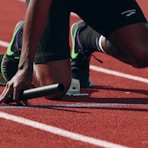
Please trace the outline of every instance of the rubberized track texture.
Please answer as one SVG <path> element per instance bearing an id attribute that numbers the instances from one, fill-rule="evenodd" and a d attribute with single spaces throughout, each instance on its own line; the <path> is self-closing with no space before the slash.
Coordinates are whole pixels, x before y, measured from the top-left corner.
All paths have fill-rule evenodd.
<path id="1" fill-rule="evenodd" d="M 90 71 L 90 76 L 95 85 L 95 87 L 88 89 L 83 89 L 82 91 L 89 93 L 89 96 L 76 97 L 70 96 L 66 96 L 58 100 L 47 100 L 42 97 L 28 101 L 33 105 L 32 107 L 16 106 L 15 104 L 9 105 L 0 105 L 0 132 L 1 136 L 0 145 L 1 148 L 7 148 L 11 147 L 18 148 L 46 148 L 97 148 L 95 147 L 104 148 L 147 148 L 148 146 L 148 73 L 148 69 L 136 69 L 117 60 L 109 56 L 98 53 L 93 53 L 97 56 L 104 62 L 102 64 L 98 63 L 92 56 L 91 60 Z M 14 27 L 17 22 L 24 19 L 26 8 L 26 6 L 23 0 L 1 0 L 0 11 L 0 52 L 4 53 L 11 39 Z M 138 1 L 146 16 L 148 18 L 148 0 L 138 0 Z M 73 13 L 71 15 L 71 24 L 81 19 Z M 1 93 L 4 88 L 1 85 L 0 89 Z"/>

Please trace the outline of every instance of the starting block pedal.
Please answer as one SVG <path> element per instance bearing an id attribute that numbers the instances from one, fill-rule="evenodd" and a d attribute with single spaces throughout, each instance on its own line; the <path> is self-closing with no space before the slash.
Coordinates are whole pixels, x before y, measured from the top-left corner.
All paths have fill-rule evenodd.
<path id="1" fill-rule="evenodd" d="M 71 84 L 70 87 L 67 92 L 66 95 L 71 96 L 87 96 L 90 94 L 83 92 L 81 92 L 80 89 L 80 81 L 77 79 L 72 78 Z"/>

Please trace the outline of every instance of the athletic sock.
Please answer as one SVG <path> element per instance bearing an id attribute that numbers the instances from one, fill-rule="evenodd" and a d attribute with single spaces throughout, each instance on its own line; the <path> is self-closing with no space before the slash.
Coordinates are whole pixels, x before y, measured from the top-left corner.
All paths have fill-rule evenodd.
<path id="1" fill-rule="evenodd" d="M 92 29 L 92 28 L 88 26 L 83 30 L 81 30 L 79 38 L 80 38 L 80 41 L 83 46 L 83 50 L 84 49 L 89 52 L 93 52 L 97 51 L 102 52 L 106 53 L 105 52 L 101 44 L 101 40 L 103 39 L 103 36 Z"/>
<path id="2" fill-rule="evenodd" d="M 105 37 L 103 35 L 99 35 L 101 36 L 96 39 L 96 44 L 98 51 L 100 51 L 104 53 L 106 53 L 103 48 L 102 43 L 102 39 Z"/>

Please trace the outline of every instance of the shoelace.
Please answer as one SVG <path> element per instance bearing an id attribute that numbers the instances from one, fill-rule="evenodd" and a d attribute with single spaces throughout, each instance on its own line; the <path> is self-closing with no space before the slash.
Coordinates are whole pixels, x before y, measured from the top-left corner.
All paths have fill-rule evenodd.
<path id="1" fill-rule="evenodd" d="M 94 55 L 92 53 L 92 57 L 94 57 L 94 59 L 101 63 L 103 63 L 103 61 L 98 58 Z"/>

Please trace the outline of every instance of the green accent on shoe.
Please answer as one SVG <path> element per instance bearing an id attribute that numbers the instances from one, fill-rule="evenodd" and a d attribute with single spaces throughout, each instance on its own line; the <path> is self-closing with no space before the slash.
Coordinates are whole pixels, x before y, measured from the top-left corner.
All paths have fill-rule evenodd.
<path id="1" fill-rule="evenodd" d="M 18 27 L 15 31 L 12 38 L 10 43 L 7 49 L 6 53 L 8 56 L 12 56 L 14 53 L 11 49 L 13 45 L 16 35 L 18 32 L 18 30 L 21 28 Z M 19 59 L 21 57 L 17 56 L 15 57 L 13 58 L 15 59 Z"/>
<path id="2" fill-rule="evenodd" d="M 20 56 L 16 56 L 18 57 L 14 57 L 14 59 L 19 60 L 20 58 Z"/>
<path id="3" fill-rule="evenodd" d="M 72 33 L 72 56 L 71 54 L 72 59 L 75 59 L 78 55 L 77 51 L 76 53 L 75 50 L 75 41 L 76 35 L 78 28 L 78 27 L 77 25 L 74 31 L 74 33 Z"/>
<path id="4" fill-rule="evenodd" d="M 89 65 L 91 53 L 86 52 L 86 54 L 84 51 L 80 41 L 78 37 L 79 34 L 81 30 L 85 29 L 87 26 L 84 21 L 80 21 L 75 23 L 71 26 L 71 38 L 72 42 L 71 55 L 71 60 L 72 74 L 72 78 L 78 79 L 80 82 L 80 87 L 83 88 L 93 87 L 94 86 L 89 77 Z"/>
<path id="5" fill-rule="evenodd" d="M 21 49 L 17 43 L 17 39 L 20 37 L 20 33 L 23 33 L 23 26 L 24 22 L 22 22 L 24 21 L 20 22 L 16 25 L 14 30 L 13 33 L 12 37 L 6 52 L 3 56 L 0 64 L 0 72 L 2 73 L 0 73 L 2 77 L 5 81 L 6 82 L 8 81 L 14 76 L 18 69 L 18 65 L 20 57 Z M 21 37 L 20 39 L 22 39 Z"/>

